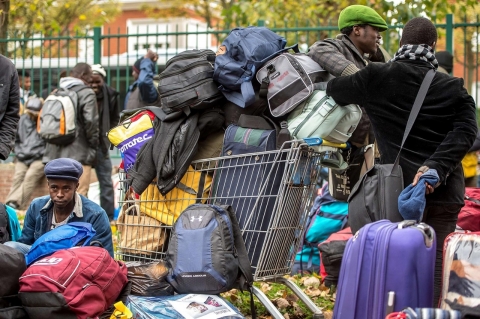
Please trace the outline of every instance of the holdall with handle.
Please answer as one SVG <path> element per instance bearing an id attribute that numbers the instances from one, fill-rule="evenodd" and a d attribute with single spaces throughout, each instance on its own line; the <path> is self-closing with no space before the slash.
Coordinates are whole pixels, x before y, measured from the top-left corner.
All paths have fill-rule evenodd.
<path id="1" fill-rule="evenodd" d="M 435 74 L 434 69 L 428 71 L 421 85 L 418 93 L 416 97 L 407 122 L 406 127 L 397 157 L 393 164 L 375 164 L 374 167 L 365 173 L 354 187 L 348 199 L 349 207 L 349 224 L 354 232 L 358 231 L 363 226 L 374 221 L 385 219 L 395 222 L 403 220 L 398 208 L 398 197 L 404 188 L 403 173 L 399 162 L 402 149 L 407 138 L 423 103 L 426 94 Z"/>
<path id="2" fill-rule="evenodd" d="M 96 234 L 96 231 L 90 223 L 80 222 L 71 222 L 49 231 L 38 238 L 31 247 L 29 251 L 25 256 L 26 262 L 28 266 L 40 258 L 50 255 L 58 250 L 70 248 L 77 246 L 89 246 L 92 239 Z"/>
<path id="3" fill-rule="evenodd" d="M 39 260 L 30 266 L 20 278 L 20 285 L 19 296 L 29 316 L 36 319 L 53 319 L 74 318 L 81 319 L 94 318 L 100 315 L 112 305 L 128 281 L 127 276 L 127 269 L 124 263 L 113 259 L 105 249 L 98 247 L 76 247 L 58 251 L 50 256 Z"/>
<path id="4" fill-rule="evenodd" d="M 260 96 L 267 98 L 271 114 L 275 117 L 279 117 L 285 115 L 291 111 L 299 104 L 309 97 L 314 92 L 314 83 L 326 81 L 329 75 L 321 66 L 305 54 L 298 53 L 294 54 L 284 53 L 268 61 L 257 73 L 256 78 L 259 83 L 261 83 Z M 298 45 L 293 49 L 298 51 Z"/>
<path id="5" fill-rule="evenodd" d="M 343 106 L 338 105 L 331 97 L 327 96 L 325 90 L 315 90 L 309 98 L 294 109 L 289 115 L 287 121 L 289 130 L 293 138 L 297 139 L 301 139 L 309 137 L 319 137 L 334 143 L 346 143 L 356 128 L 362 116 L 362 112 L 359 106 L 354 104 Z"/>
<path id="6" fill-rule="evenodd" d="M 431 308 L 433 304 L 434 269 L 436 253 L 436 238 L 433 228 L 423 223 L 418 224 L 414 221 L 405 221 L 398 223 L 393 223 L 387 220 L 382 220 L 367 225 L 361 229 L 348 242 L 343 256 L 333 315 L 333 319 L 382 319 L 389 313 L 402 310 L 407 307 L 414 307 Z M 389 294 L 392 307 L 387 307 Z"/>
<path id="7" fill-rule="evenodd" d="M 285 50 L 286 40 L 272 31 L 264 27 L 255 27 L 251 26 L 246 28 L 237 28 L 233 29 L 222 43 L 221 47 L 223 53 L 216 56 L 213 79 L 220 84 L 219 88 L 228 100 L 241 107 L 247 107 L 255 102 L 255 95 L 252 82 L 258 69 L 267 61 L 277 54 Z"/>
<path id="8" fill-rule="evenodd" d="M 181 110 L 187 107 L 193 109 L 202 109 L 214 106 L 223 99 L 223 94 L 219 91 L 218 86 L 213 80 L 214 65 L 216 54 L 211 50 L 206 49 L 202 50 L 188 50 L 180 53 L 167 61 L 165 68 L 159 75 L 158 89 L 163 110 L 167 113 Z"/>

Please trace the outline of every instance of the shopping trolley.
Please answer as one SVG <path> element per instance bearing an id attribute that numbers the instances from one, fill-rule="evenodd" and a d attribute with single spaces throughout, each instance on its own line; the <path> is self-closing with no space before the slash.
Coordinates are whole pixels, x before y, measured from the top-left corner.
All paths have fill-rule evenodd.
<path id="1" fill-rule="evenodd" d="M 204 159 L 192 162 L 189 169 L 176 188 L 164 197 L 159 194 L 154 182 L 140 196 L 132 193 L 127 187 L 125 174 L 121 173 L 121 190 L 125 199 L 120 203 L 122 210 L 117 223 L 119 235 L 115 258 L 126 261 L 154 261 L 165 257 L 172 225 L 180 213 L 188 206 L 195 203 L 228 204 L 235 210 L 252 266 L 254 281 L 280 282 L 292 290 L 314 314 L 314 318 L 324 318 L 322 312 L 304 292 L 294 283 L 284 276 L 291 274 L 291 269 L 303 235 L 306 218 L 312 203 L 317 179 L 322 165 L 331 164 L 333 156 L 342 148 L 348 148 L 348 144 L 332 144 L 317 137 L 286 142 L 280 150 Z M 259 300 L 276 319 L 285 318 L 260 289 L 254 287 L 253 292 Z"/>

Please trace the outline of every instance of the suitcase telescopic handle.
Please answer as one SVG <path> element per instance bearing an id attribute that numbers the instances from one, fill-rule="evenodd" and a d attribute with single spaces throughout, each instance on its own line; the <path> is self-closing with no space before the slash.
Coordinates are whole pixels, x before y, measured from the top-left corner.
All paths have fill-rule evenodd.
<path id="1" fill-rule="evenodd" d="M 428 225 L 424 223 L 418 223 L 414 220 L 405 220 L 403 221 L 398 223 L 398 229 L 405 229 L 403 228 L 411 227 L 421 232 L 424 238 L 424 242 L 426 247 L 428 248 L 432 247 L 434 241 L 435 235 L 433 229 Z"/>
<path id="2" fill-rule="evenodd" d="M 398 223 L 398 229 L 402 229 L 412 226 L 416 224 L 416 220 L 405 220 L 403 221 Z"/>

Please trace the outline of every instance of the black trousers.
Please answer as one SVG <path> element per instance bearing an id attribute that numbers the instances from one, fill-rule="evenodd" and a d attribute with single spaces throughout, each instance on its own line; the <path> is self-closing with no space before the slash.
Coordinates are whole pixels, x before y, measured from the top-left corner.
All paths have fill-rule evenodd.
<path id="1" fill-rule="evenodd" d="M 460 205 L 445 205 L 443 206 L 427 206 L 424 212 L 422 221 L 430 226 L 434 229 L 437 238 L 434 284 L 434 307 L 438 307 L 438 303 L 440 298 L 442 281 L 443 257 L 443 245 L 446 237 L 451 233 L 455 231 L 456 223 L 458 218 L 458 214 L 462 206 Z"/>
<path id="2" fill-rule="evenodd" d="M 110 221 L 112 221 L 114 217 L 114 192 L 112 180 L 112 164 L 108 152 L 103 151 L 101 147 L 98 147 L 96 155 L 96 160 L 95 169 L 100 188 L 100 206 L 105 210 Z"/>

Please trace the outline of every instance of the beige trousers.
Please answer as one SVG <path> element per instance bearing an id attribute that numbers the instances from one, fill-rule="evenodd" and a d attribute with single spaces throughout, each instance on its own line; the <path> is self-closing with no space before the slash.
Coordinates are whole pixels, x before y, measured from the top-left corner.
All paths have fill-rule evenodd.
<path id="1" fill-rule="evenodd" d="M 83 169 L 83 173 L 80 178 L 79 181 L 79 187 L 77 191 L 80 194 L 86 197 L 89 189 L 90 180 L 91 172 L 92 167 L 89 165 L 84 165 L 82 164 Z"/>
<path id="2" fill-rule="evenodd" d="M 44 165 L 41 160 L 38 160 L 33 162 L 28 166 L 22 162 L 17 161 L 15 165 L 15 171 L 11 188 L 9 193 L 7 197 L 6 203 L 12 202 L 18 206 L 18 208 L 22 209 L 26 208 L 25 206 L 29 200 L 35 188 L 39 186 L 39 184 L 44 176 Z"/>

